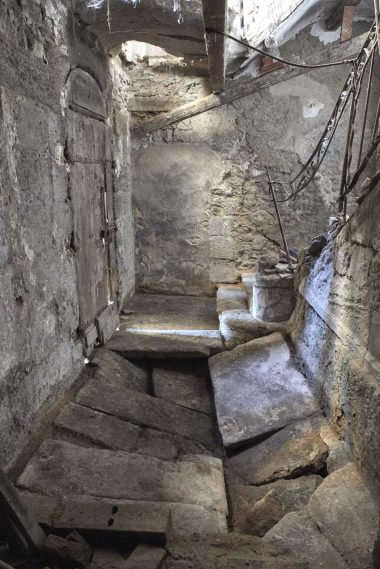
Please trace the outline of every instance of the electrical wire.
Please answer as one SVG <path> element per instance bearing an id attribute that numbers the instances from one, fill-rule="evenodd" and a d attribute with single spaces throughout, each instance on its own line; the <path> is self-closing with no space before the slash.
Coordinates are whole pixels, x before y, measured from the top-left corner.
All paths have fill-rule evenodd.
<path id="1" fill-rule="evenodd" d="M 348 64 L 353 63 L 356 59 L 349 59 L 321 64 L 304 64 L 293 62 L 288 61 L 282 58 L 278 57 L 259 48 L 253 46 L 248 43 L 233 36 L 227 33 L 217 30 L 211 29 L 207 29 L 204 31 L 208 34 L 212 34 L 212 33 L 221 35 L 257 52 L 274 60 L 289 66 L 300 68 L 314 69 L 319 68 L 324 68 Z"/>

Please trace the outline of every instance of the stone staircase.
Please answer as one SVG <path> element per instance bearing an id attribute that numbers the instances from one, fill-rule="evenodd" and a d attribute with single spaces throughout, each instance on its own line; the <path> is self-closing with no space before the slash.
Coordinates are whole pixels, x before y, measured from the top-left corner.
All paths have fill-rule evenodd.
<path id="1" fill-rule="evenodd" d="M 22 471 L 17 483 L 24 498 L 45 528 L 61 534 L 75 529 L 96 545 L 100 536 L 113 544 L 113 552 L 96 549 L 91 566 L 124 569 L 246 569 L 315 569 L 371 569 L 378 525 L 378 509 L 351 459 L 348 448 L 328 423 L 307 383 L 292 362 L 291 352 L 282 334 L 265 329 L 265 334 L 240 344 L 236 336 L 229 338 L 218 328 L 223 316 L 231 312 L 249 313 L 245 286 L 219 286 L 217 300 L 206 298 L 137 296 L 124 306 L 121 324 L 107 346 L 96 351 L 83 373 L 78 394 L 61 408 L 48 434 Z"/>

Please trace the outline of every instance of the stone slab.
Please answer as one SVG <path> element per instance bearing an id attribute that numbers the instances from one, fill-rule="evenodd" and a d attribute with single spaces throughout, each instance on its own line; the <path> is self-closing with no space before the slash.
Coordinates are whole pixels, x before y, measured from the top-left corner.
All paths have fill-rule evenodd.
<path id="1" fill-rule="evenodd" d="M 215 298 L 203 297 L 168 295 L 137 294 L 131 299 L 124 303 L 122 311 L 122 318 L 124 323 L 129 325 L 129 327 L 138 329 L 151 328 L 155 328 L 165 330 L 218 330 L 218 322 Z"/>
<path id="2" fill-rule="evenodd" d="M 182 406 L 188 408 L 204 413 L 210 414 L 213 410 L 213 404 L 211 394 L 211 387 L 209 379 L 205 377 L 182 373 L 180 372 L 157 368 L 153 370 L 153 388 L 155 396 Z"/>
<path id="3" fill-rule="evenodd" d="M 112 382 L 113 378 L 124 381 L 126 388 L 141 392 L 147 392 L 148 388 L 148 375 L 146 371 L 141 369 L 113 351 L 103 348 L 95 352 L 91 359 L 92 363 L 96 365 L 95 376 L 101 379 L 106 383 Z"/>
<path id="4" fill-rule="evenodd" d="M 244 285 L 219 285 L 217 290 L 216 303 L 216 310 L 219 315 L 223 312 L 227 310 L 244 309 L 248 309 L 247 302 L 247 294 Z"/>
<path id="5" fill-rule="evenodd" d="M 173 504 L 170 508 L 171 519 L 169 532 L 171 536 L 183 535 L 188 536 L 193 534 L 208 535 L 214 535 L 226 533 L 228 531 L 226 515 L 222 512 L 217 510 L 207 509 L 200 506 L 183 504 Z"/>
<path id="6" fill-rule="evenodd" d="M 322 532 L 346 561 L 351 569 L 362 569 L 366 567 L 372 567 L 372 557 L 375 546 L 379 524 L 379 511 L 369 491 L 366 487 L 354 464 L 350 463 L 340 469 L 333 472 L 327 477 L 312 496 L 307 507 L 307 511 Z"/>
<path id="7" fill-rule="evenodd" d="M 321 569 L 347 569 L 347 566 L 340 554 L 334 548 L 328 540 L 319 530 L 317 526 L 305 511 L 289 513 L 263 537 L 264 541 L 274 544 L 282 545 L 289 548 L 295 555 L 299 559 L 307 562 L 309 567 L 317 567 Z M 362 565 L 363 569 L 366 565 Z"/>
<path id="8" fill-rule="evenodd" d="M 304 474 L 317 473 L 324 467 L 328 454 L 328 448 L 320 437 L 321 418 L 315 417 L 292 424 L 273 435 L 261 443 L 235 455 L 227 460 L 228 474 L 249 484 L 258 485 L 265 484 L 281 478 L 292 478 Z"/>
<path id="9" fill-rule="evenodd" d="M 232 519 L 233 527 L 239 531 L 255 535 L 263 535 L 289 512 L 303 509 L 306 505 L 310 497 L 323 480 L 321 476 L 315 475 L 308 475 L 289 480 L 278 480 L 272 483 L 257 486 L 229 483 L 229 489 Z M 280 506 L 276 511 L 255 507 L 257 503 L 264 499 L 270 492 L 274 492 Z"/>
<path id="10" fill-rule="evenodd" d="M 251 341 L 232 350 L 212 357 L 209 361 L 219 427 L 225 447 L 236 446 L 285 426 L 291 422 L 319 413 L 319 406 L 305 379 L 292 364 L 289 348 L 281 335 L 276 333 L 263 338 Z"/>
<path id="11" fill-rule="evenodd" d="M 166 551 L 165 549 L 146 544 L 139 544 L 132 553 L 128 559 L 125 564 L 125 569 L 160 569 L 164 560 L 166 556 Z"/>
<path id="12" fill-rule="evenodd" d="M 109 348 L 121 353 L 126 357 L 133 358 L 188 358 L 207 357 L 220 352 L 224 349 L 219 331 L 192 331 L 189 333 L 178 332 L 170 333 L 160 330 L 153 331 L 133 330 L 122 320 L 120 327 L 113 335 L 108 343 Z"/>
<path id="13" fill-rule="evenodd" d="M 174 463 L 127 452 L 79 447 L 70 443 L 48 439 L 41 446 L 29 462 L 18 480 L 18 485 L 24 489 L 42 494 L 75 499 L 81 496 L 89 496 L 116 499 L 160 502 L 187 503 L 215 509 L 226 513 L 227 509 L 222 462 L 218 459 L 206 456 L 192 456 Z"/>
<path id="14" fill-rule="evenodd" d="M 77 403 L 114 416 L 127 421 L 196 440 L 211 447 L 215 445 L 214 426 L 212 420 L 209 416 L 180 406 L 146 394 L 136 392 L 113 385 L 107 387 L 106 393 L 102 392 L 95 381 L 89 381 L 78 394 L 76 399 Z"/>
<path id="15" fill-rule="evenodd" d="M 124 421 L 117 418 L 74 403 L 67 403 L 56 419 L 54 424 L 56 428 L 70 433 L 75 436 L 89 440 L 95 444 L 106 448 L 118 450 L 135 451 L 141 430 L 137 425 Z"/>
<path id="16" fill-rule="evenodd" d="M 94 548 L 93 556 L 92 561 L 90 567 L 92 569 L 125 569 L 125 565 L 126 561 L 125 557 L 120 554 L 117 550 L 110 548 Z"/>
<path id="17" fill-rule="evenodd" d="M 68 529 L 81 531 L 85 530 L 87 534 L 100 531 L 108 533 L 115 533 L 127 537 L 136 536 L 142 539 L 147 538 L 160 540 L 164 544 L 170 518 L 170 505 L 166 503 L 144 502 L 83 497 L 76 499 L 66 497 L 44 496 L 22 492 L 21 496 L 23 501 L 33 514 L 38 522 L 52 529 Z"/>

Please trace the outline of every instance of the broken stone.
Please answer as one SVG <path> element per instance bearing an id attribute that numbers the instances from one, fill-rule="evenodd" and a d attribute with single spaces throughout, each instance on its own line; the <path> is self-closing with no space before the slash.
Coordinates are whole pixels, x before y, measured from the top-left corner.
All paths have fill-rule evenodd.
<path id="1" fill-rule="evenodd" d="M 340 469 L 348 463 L 352 461 L 350 450 L 348 444 L 341 440 L 332 425 L 328 424 L 329 425 L 322 425 L 320 433 L 321 437 L 329 449 L 329 454 L 326 462 L 327 470 L 329 474 L 334 471 Z"/>
<path id="2" fill-rule="evenodd" d="M 43 545 L 42 550 L 42 555 L 47 562 L 50 563 L 56 564 L 64 569 L 83 569 L 89 565 L 92 555 L 92 548 L 77 532 L 73 532 L 65 538 L 53 535 L 49 535 Z"/>
<path id="3" fill-rule="evenodd" d="M 282 502 L 275 490 L 272 489 L 262 498 L 249 508 L 246 515 L 246 521 L 245 525 L 248 533 L 261 537 L 278 521 L 282 518 L 284 514 Z"/>
<path id="4" fill-rule="evenodd" d="M 18 481 L 19 486 L 30 491 L 48 495 L 75 498 L 82 496 L 96 496 L 106 498 L 158 502 L 188 503 L 227 512 L 223 467 L 221 460 L 207 456 L 189 456 L 174 463 L 126 452 L 80 447 L 65 442 L 48 439 L 41 446 L 29 462 Z"/>
<path id="5" fill-rule="evenodd" d="M 137 546 L 128 559 L 125 565 L 125 569 L 158 569 L 161 567 L 164 560 L 166 556 L 166 550 L 162 548 L 157 547 L 150 545 L 141 544 Z"/>
<path id="6" fill-rule="evenodd" d="M 251 341 L 232 350 L 212 357 L 209 361 L 219 428 L 226 447 L 236 446 L 285 426 L 291 422 L 320 412 L 319 406 L 305 379 L 292 364 L 289 348 L 281 335 L 277 333 L 266 337 Z"/>
<path id="7" fill-rule="evenodd" d="M 125 569 L 126 560 L 119 552 L 114 549 L 108 548 L 95 548 L 91 565 L 91 569 Z"/>
<path id="8" fill-rule="evenodd" d="M 147 372 L 141 369 L 113 351 L 103 348 L 95 352 L 91 359 L 93 363 L 97 366 L 95 373 L 96 377 L 100 378 L 107 384 L 111 382 L 114 378 L 124 382 L 126 388 L 137 391 L 146 393 L 148 388 L 148 376 Z"/>
<path id="9" fill-rule="evenodd" d="M 216 310 L 219 315 L 223 312 L 227 310 L 243 309 L 247 309 L 247 296 L 246 291 L 243 285 L 219 285 L 217 290 L 216 303 Z"/>
<path id="10" fill-rule="evenodd" d="M 229 472 L 246 483 L 256 485 L 265 484 L 281 478 L 294 478 L 303 474 L 317 473 L 324 467 L 328 454 L 328 448 L 320 437 L 320 418 L 311 418 L 293 424 L 274 434 L 263 442 L 244 451 L 228 459 L 227 463 Z"/>
<path id="11" fill-rule="evenodd" d="M 225 514 L 218 510 L 207 509 L 200 506 L 181 504 L 173 504 L 170 508 L 171 517 L 170 528 L 170 536 L 184 535 L 188 536 L 192 534 L 209 535 L 215 535 L 227 532 L 227 519 Z"/>
<path id="12" fill-rule="evenodd" d="M 230 483 L 230 498 L 232 513 L 232 518 L 234 529 L 255 535 L 262 535 L 272 527 L 286 514 L 291 511 L 298 511 L 305 507 L 311 495 L 323 480 L 319 475 L 310 475 L 288 480 L 278 480 L 272 483 L 266 484 L 259 486 L 245 485 Z M 274 492 L 280 504 L 281 508 L 268 509 L 261 507 L 265 505 L 264 501 L 268 494 Z M 261 501 L 260 508 L 255 506 Z"/>
<path id="13" fill-rule="evenodd" d="M 298 559 L 308 562 L 308 567 L 317 567 L 323 569 L 344 569 L 347 567 L 342 557 L 334 548 L 328 540 L 319 530 L 317 526 L 304 510 L 300 512 L 291 512 L 284 516 L 281 521 L 268 532 L 263 539 L 265 542 L 286 547 L 293 552 Z"/>
<path id="14" fill-rule="evenodd" d="M 359 569 L 366 567 L 372 567 L 372 561 L 379 524 L 379 514 L 378 509 L 369 491 L 366 487 L 354 464 L 350 463 L 329 475 L 311 497 L 306 510 L 313 519 L 322 533 L 326 536 L 335 548 L 346 561 L 350 568 Z"/>
<path id="15" fill-rule="evenodd" d="M 153 369 L 153 387 L 155 396 L 177 404 L 203 413 L 212 413 L 213 408 L 210 390 L 209 380 L 207 378 L 163 369 Z"/>
<path id="16" fill-rule="evenodd" d="M 95 381 L 90 381 L 82 388 L 77 397 L 77 402 L 80 404 L 140 425 L 194 439 L 212 447 L 215 443 L 214 430 L 212 419 L 206 415 L 143 393 L 134 392 L 124 388 L 122 383 L 119 387 L 115 385 L 108 385 L 106 393 L 100 391 Z"/>

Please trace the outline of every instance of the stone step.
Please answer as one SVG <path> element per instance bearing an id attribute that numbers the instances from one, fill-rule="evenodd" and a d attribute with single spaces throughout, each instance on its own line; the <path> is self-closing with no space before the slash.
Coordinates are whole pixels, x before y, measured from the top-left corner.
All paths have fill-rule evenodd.
<path id="1" fill-rule="evenodd" d="M 169 540 L 166 546 L 168 552 L 167 567 L 171 569 L 244 569 L 299 569 L 310 569 L 306 563 L 296 559 L 288 548 L 278 544 L 267 543 L 257 537 L 236 533 L 227 534 L 213 537 L 198 535 L 196 539 Z"/>
<path id="2" fill-rule="evenodd" d="M 139 544 L 135 549 L 127 560 L 124 567 L 126 569 L 160 569 L 164 560 L 166 556 L 166 551 L 165 549 L 146 544 Z"/>
<path id="3" fill-rule="evenodd" d="M 235 447 L 249 442 L 260 436 L 267 434 L 298 420 L 320 412 L 319 405 L 302 375 L 293 365 L 289 349 L 282 335 L 276 333 L 239 346 L 232 350 L 212 357 L 209 361 L 219 428 L 225 447 Z"/>
<path id="4" fill-rule="evenodd" d="M 168 330 L 138 329 L 133 329 L 121 317 L 121 322 L 118 329 L 111 338 L 107 345 L 111 349 L 121 353 L 125 358 L 188 358 L 207 357 L 220 352 L 224 349 L 221 336 L 219 330 L 181 330 L 170 332 Z"/>
<path id="5" fill-rule="evenodd" d="M 182 373 L 178 371 L 156 368 L 152 373 L 154 395 L 165 400 L 202 413 L 211 414 L 214 408 L 212 399 L 211 388 L 211 383 L 208 377 Z"/>
<path id="6" fill-rule="evenodd" d="M 192 439 L 212 448 L 215 446 L 216 439 L 212 418 L 204 414 L 146 394 L 132 391 L 124 388 L 122 383 L 118 386 L 113 384 L 103 388 L 96 379 L 86 384 L 77 395 L 76 402 L 84 406 L 119 418 L 132 423 L 183 437 Z"/>
<path id="7" fill-rule="evenodd" d="M 109 384 L 114 379 L 121 380 L 125 383 L 125 387 L 129 389 L 146 393 L 148 389 L 148 373 L 130 362 L 115 352 L 104 348 L 102 348 L 95 351 L 91 358 L 92 363 L 96 365 L 95 372 L 96 377 L 103 380 L 105 384 Z"/>
<path id="8" fill-rule="evenodd" d="M 218 315 L 227 310 L 244 309 L 248 309 L 247 298 L 247 294 L 244 286 L 240 284 L 234 285 L 220 284 L 217 289 L 216 304 L 216 308 Z"/>
<path id="9" fill-rule="evenodd" d="M 74 500 L 88 496 L 114 499 L 192 504 L 227 514 L 227 506 L 222 462 L 217 458 L 205 456 L 189 456 L 174 463 L 123 451 L 115 451 L 80 447 L 66 442 L 47 439 L 40 447 L 28 463 L 18 480 L 18 486 L 30 492 Z"/>
<path id="10" fill-rule="evenodd" d="M 281 478 L 294 478 L 303 474 L 317 473 L 322 470 L 325 466 L 329 451 L 328 447 L 323 441 L 320 435 L 321 424 L 325 423 L 324 419 L 319 417 L 309 418 L 290 425 L 271 436 L 264 441 L 227 459 L 228 476 L 236 480 L 240 480 L 247 484 L 254 485 L 265 485 Z"/>

